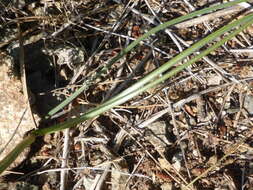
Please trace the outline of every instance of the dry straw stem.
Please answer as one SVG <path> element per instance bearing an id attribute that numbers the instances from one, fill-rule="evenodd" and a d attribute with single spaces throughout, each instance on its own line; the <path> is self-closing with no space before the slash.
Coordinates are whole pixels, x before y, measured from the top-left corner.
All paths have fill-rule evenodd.
<path id="1" fill-rule="evenodd" d="M 249 8 L 250 5 L 247 6 L 247 4 L 239 4 L 234 6 L 218 11 L 205 15 L 180 23 L 175 25 L 175 27 L 180 28 L 178 29 L 189 27 L 209 21 L 229 15 L 237 13 L 245 9 Z"/>
<path id="2" fill-rule="evenodd" d="M 35 118 L 32 111 L 31 106 L 29 95 L 29 91 L 27 87 L 27 80 L 25 66 L 25 56 L 24 49 L 23 38 L 20 25 L 20 22 L 17 22 L 18 29 L 19 47 L 19 57 L 20 67 L 21 79 L 23 90 L 24 95 L 27 102 L 28 109 L 30 117 L 34 124 L 34 127 L 37 128 L 37 124 L 35 120 Z"/>

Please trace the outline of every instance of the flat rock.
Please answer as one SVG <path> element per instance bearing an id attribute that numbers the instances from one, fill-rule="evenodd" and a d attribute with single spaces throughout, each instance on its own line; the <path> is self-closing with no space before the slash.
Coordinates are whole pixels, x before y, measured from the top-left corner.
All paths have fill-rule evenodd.
<path id="1" fill-rule="evenodd" d="M 245 96 L 244 105 L 245 109 L 247 109 L 247 110 L 251 116 L 252 114 L 253 116 L 253 95 L 247 95 Z"/>
<path id="2" fill-rule="evenodd" d="M 26 132 L 34 128 L 34 125 L 28 111 L 24 111 L 27 109 L 27 105 L 26 101 L 22 92 L 22 84 L 20 80 L 10 74 L 11 70 L 12 62 L 12 58 L 8 56 L 0 54 L 2 58 L 0 61 L 0 121 L 0 160 L 2 160 L 7 153 L 8 153 L 22 140 L 25 133 Z M 12 166 L 14 166 L 21 162 L 25 157 L 25 153 L 22 153 L 17 159 Z M 5 145 L 8 143 L 8 146 Z"/>

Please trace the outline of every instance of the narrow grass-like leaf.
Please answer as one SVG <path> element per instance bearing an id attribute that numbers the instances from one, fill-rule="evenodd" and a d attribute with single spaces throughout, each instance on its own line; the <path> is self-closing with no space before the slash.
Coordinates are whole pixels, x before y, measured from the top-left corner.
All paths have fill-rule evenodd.
<path id="1" fill-rule="evenodd" d="M 153 87 L 179 72 L 188 66 L 200 59 L 204 56 L 213 51 L 230 39 L 253 23 L 253 14 L 251 14 L 229 24 L 214 32 L 205 38 L 196 43 L 191 47 L 184 51 L 180 54 L 169 61 L 159 68 L 152 72 L 134 85 L 108 101 L 94 109 L 91 110 L 79 117 L 59 124 L 54 125 L 50 127 L 42 129 L 38 129 L 34 131 L 19 144 L 0 162 L 0 173 L 2 173 L 16 158 L 24 149 L 34 142 L 36 137 L 51 133 L 68 128 L 72 127 L 77 124 L 86 120 L 93 118 L 110 109 L 125 102 L 148 89 Z M 198 49 L 202 47 L 216 38 L 222 35 L 236 27 L 236 26 L 240 27 L 222 39 L 217 42 L 206 50 L 197 55 L 192 59 L 186 63 L 175 68 L 159 77 L 159 75 L 166 71 L 178 62 L 186 57 Z"/>
<path id="2" fill-rule="evenodd" d="M 0 174 L 8 167 L 14 162 L 17 157 L 24 149 L 28 147 L 35 141 L 36 137 L 34 135 L 30 135 L 28 136 L 21 141 L 3 160 L 1 160 L 0 165 Z"/>
<path id="3" fill-rule="evenodd" d="M 48 112 L 47 118 L 51 117 L 53 115 L 70 103 L 73 100 L 92 84 L 93 81 L 98 78 L 108 70 L 112 65 L 129 52 L 134 48 L 142 41 L 146 39 L 152 35 L 164 29 L 179 23 L 197 16 L 221 9 L 229 7 L 243 2 L 247 2 L 247 0 L 234 0 L 236 1 L 229 2 L 222 4 L 202 9 L 180 17 L 164 23 L 155 27 L 134 41 L 128 46 L 124 49 L 116 56 L 110 60 L 106 66 L 105 66 L 90 79 L 88 81 L 84 82 L 83 86 L 81 87 L 70 96 L 57 106 Z"/>
<path id="4" fill-rule="evenodd" d="M 147 83 L 152 80 L 153 80 L 161 74 L 170 68 L 177 63 L 181 61 L 188 56 L 199 49 L 220 36 L 225 33 L 229 31 L 233 28 L 240 25 L 244 24 L 244 23 L 249 21 L 252 17 L 249 15 L 241 19 L 233 22 L 223 27 L 204 38 L 191 46 L 191 47 L 182 52 L 155 70 L 140 80 L 133 85 L 103 104 L 104 105 L 109 105 L 116 100 L 120 99 L 124 97 L 128 94 L 141 88 Z"/>
<path id="5" fill-rule="evenodd" d="M 151 88 L 177 73 L 194 62 L 200 59 L 223 44 L 245 28 L 251 23 L 253 22 L 253 14 L 244 17 L 227 25 L 216 31 L 211 34 L 205 38 L 194 44 L 193 46 L 182 52 L 177 56 L 163 65 L 163 69 L 159 68 L 152 72 L 135 84 L 118 95 L 99 106 L 89 111 L 78 118 L 72 119 L 63 123 L 57 124 L 48 128 L 35 130 L 33 133 L 36 135 L 44 135 L 48 133 L 52 133 L 63 129 L 71 127 L 79 123 L 89 119 L 95 117 L 108 110 L 127 101 L 135 96 L 148 89 Z M 205 51 L 196 56 L 191 60 L 185 64 L 181 65 L 177 67 L 171 71 L 165 74 L 161 77 L 157 78 L 158 75 L 164 72 L 169 68 L 179 61 L 183 59 L 189 55 L 189 53 L 194 51 L 188 50 L 195 46 L 195 51 L 201 47 L 206 43 L 211 41 L 230 30 L 237 26 L 241 26 L 237 30 L 232 33 L 216 43 Z M 154 81 L 146 85 L 145 84 L 152 80 Z"/>

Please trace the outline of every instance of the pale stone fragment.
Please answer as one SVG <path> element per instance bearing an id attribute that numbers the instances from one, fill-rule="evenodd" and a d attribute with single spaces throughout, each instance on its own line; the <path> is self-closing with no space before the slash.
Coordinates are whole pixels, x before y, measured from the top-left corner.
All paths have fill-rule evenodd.
<path id="1" fill-rule="evenodd" d="M 22 140 L 25 133 L 34 128 L 34 125 L 29 114 L 28 109 L 24 115 L 24 113 L 27 108 L 27 104 L 22 91 L 22 85 L 20 80 L 10 74 L 11 70 L 10 69 L 12 64 L 12 58 L 7 56 L 6 56 L 0 60 L 0 160 L 2 160 L 7 153 L 8 153 Z M 18 158 L 14 164 L 15 165 L 20 162 L 25 158 L 23 153 Z M 5 147 L 8 142 L 10 143 Z M 22 115 L 23 118 L 21 122 Z"/>

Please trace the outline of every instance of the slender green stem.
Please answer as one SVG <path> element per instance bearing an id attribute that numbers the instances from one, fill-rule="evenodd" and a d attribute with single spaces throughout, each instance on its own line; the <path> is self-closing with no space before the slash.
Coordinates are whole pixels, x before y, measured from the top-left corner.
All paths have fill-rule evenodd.
<path id="1" fill-rule="evenodd" d="M 196 43 L 191 47 L 181 53 L 154 71 L 149 74 L 134 85 L 108 101 L 93 109 L 78 118 L 72 119 L 62 123 L 54 125 L 48 128 L 40 129 L 34 131 L 20 143 L 0 162 L 0 173 L 2 173 L 16 158 L 24 149 L 30 145 L 35 141 L 36 137 L 51 133 L 75 126 L 77 124 L 86 120 L 93 118 L 110 109 L 125 102 L 148 89 L 153 87 L 179 72 L 188 66 L 200 59 L 204 56 L 213 51 L 240 32 L 253 23 L 253 13 L 244 17 L 225 26 Z M 222 39 L 217 42 L 206 50 L 197 55 L 192 59 L 186 63 L 177 67 L 170 71 L 166 71 L 170 68 L 177 63 L 182 60 L 195 51 L 222 35 L 236 27 L 236 25 L 240 27 Z M 134 42 L 131 49 L 127 48 L 121 52 L 123 53 L 129 51 L 137 45 L 141 41 L 149 36 L 154 33 L 167 27 L 169 27 L 164 25 L 158 29 L 156 26 L 156 31 L 152 29 L 153 33 L 150 33 L 143 38 L 138 39 L 138 43 Z M 125 54 L 120 53 L 113 61 L 117 60 Z M 242 0 L 231 2 L 232 3 L 246 2 Z M 179 17 L 178 19 L 174 19 L 173 24 L 177 23 L 175 20 L 180 20 Z M 160 74 L 163 74 L 160 78 L 159 76 Z M 162 73 L 166 72 L 165 74 Z"/>
<path id="2" fill-rule="evenodd" d="M 21 141 L 3 160 L 1 160 L 0 165 L 0 174 L 8 167 L 14 162 L 17 157 L 24 149 L 28 147 L 35 141 L 36 137 L 37 136 L 31 135 L 28 136 Z"/>
<path id="3" fill-rule="evenodd" d="M 103 67 L 99 72 L 95 74 L 96 75 L 84 83 L 82 87 L 81 87 L 69 97 L 60 104 L 51 110 L 49 112 L 47 118 L 51 117 L 53 115 L 68 104 L 74 99 L 82 92 L 90 86 L 93 80 L 94 81 L 98 78 L 108 70 L 112 65 L 129 52 L 138 45 L 142 41 L 153 35 L 158 32 L 164 29 L 184 21 L 203 14 L 209 13 L 216 10 L 232 6 L 243 2 L 247 2 L 247 0 L 236 0 L 230 2 L 202 9 L 180 17 L 164 23 L 155 27 L 134 41 L 128 46 L 124 49 L 116 56 L 110 60 L 108 64 Z"/>
<path id="4" fill-rule="evenodd" d="M 104 105 L 109 105 L 116 100 L 121 98 L 140 88 L 141 88 L 147 83 L 154 79 L 167 70 L 180 61 L 181 61 L 188 56 L 194 52 L 223 34 L 227 32 L 233 28 L 246 22 L 252 18 L 249 14 L 248 16 L 244 17 L 241 19 L 233 22 L 225 26 L 214 32 L 205 38 L 204 38 L 193 45 L 179 54 L 169 61 L 158 68 L 133 85 L 103 104 Z M 99 109 L 101 108 L 96 108 Z"/>
<path id="5" fill-rule="evenodd" d="M 177 73 L 191 64 L 195 62 L 203 57 L 220 46 L 247 27 L 249 24 L 253 22 L 253 14 L 251 14 L 231 23 L 231 24 L 225 26 L 213 33 L 208 36 L 204 39 L 199 41 L 190 48 L 189 48 L 151 73 L 145 77 L 145 83 L 143 83 L 143 79 L 138 82 L 134 85 L 121 93 L 114 98 L 113 98 L 99 106 L 91 110 L 79 117 L 44 129 L 39 129 L 33 132 L 34 134 L 39 135 L 44 135 L 48 133 L 52 133 L 63 129 L 71 127 L 79 123 L 91 118 L 95 117 L 108 110 L 127 101 L 135 96 L 148 89 L 151 88 Z M 203 46 L 204 43 L 207 43 L 235 27 L 236 26 L 241 26 L 237 30 L 232 33 L 216 43 L 205 51 L 196 56 L 185 64 L 181 65 L 177 67 L 171 71 L 165 74 L 161 77 L 154 80 L 154 77 L 156 77 L 170 67 L 190 54 L 188 50 L 194 47 L 194 51 L 200 48 L 197 46 Z M 148 82 L 152 80 L 154 81 L 146 85 L 144 85 Z M 137 83 L 141 83 L 141 85 L 136 85 Z M 163 67 L 163 69 L 160 68 Z"/>

